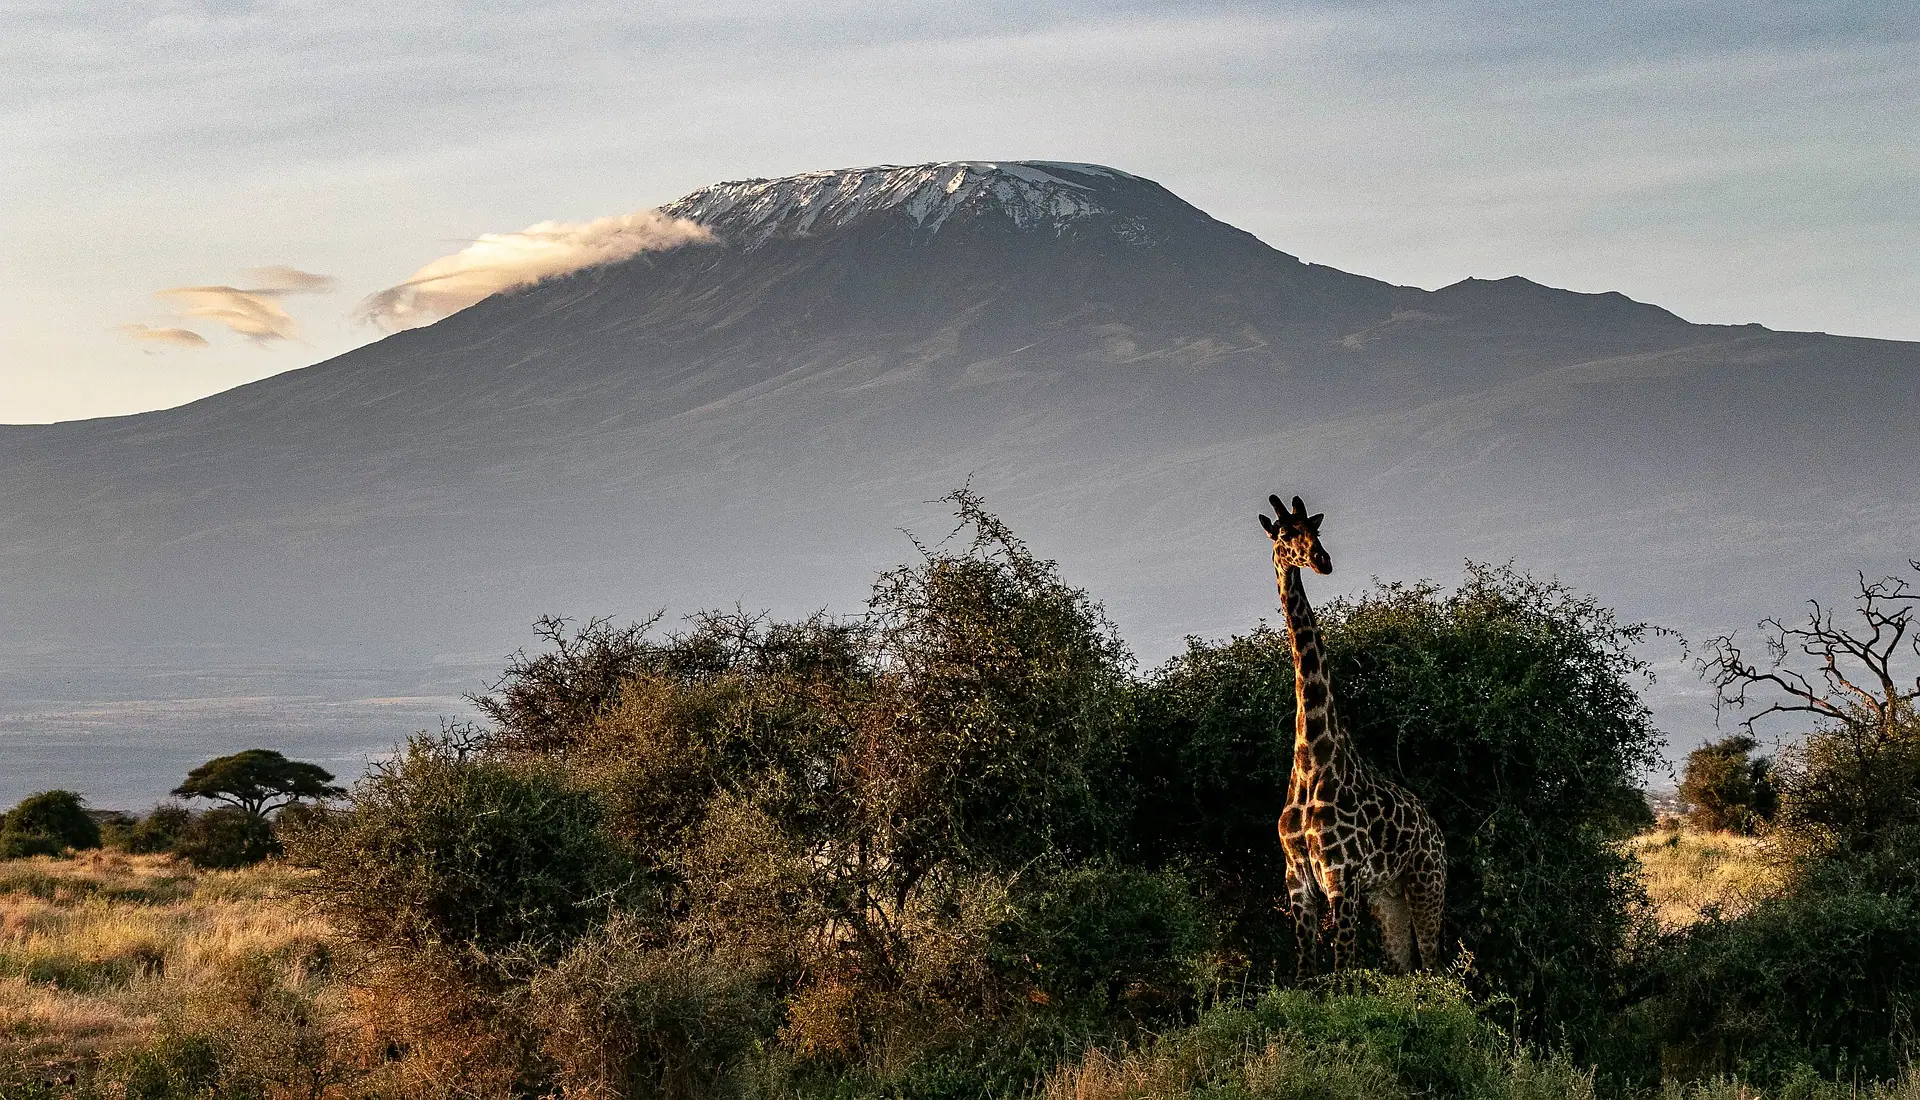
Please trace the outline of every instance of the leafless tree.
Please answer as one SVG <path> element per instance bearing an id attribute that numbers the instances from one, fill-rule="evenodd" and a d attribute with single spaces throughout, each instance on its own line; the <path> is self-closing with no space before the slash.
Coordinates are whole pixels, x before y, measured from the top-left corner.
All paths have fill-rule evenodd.
<path id="1" fill-rule="evenodd" d="M 1793 625 L 1771 618 L 1760 623 L 1769 660 L 1763 665 L 1749 659 L 1731 634 L 1712 639 L 1700 664 L 1702 674 L 1717 688 L 1717 709 L 1758 707 L 1741 723 L 1749 733 L 1768 716 L 1802 714 L 1814 717 L 1800 744 L 1784 750 L 1779 759 L 1782 802 L 1778 824 L 1804 849 L 1875 848 L 1920 820 L 1920 720 L 1916 720 L 1920 675 L 1909 679 L 1920 665 L 1920 593 L 1909 580 L 1892 576 L 1872 583 L 1859 574 L 1853 616 L 1841 620 L 1815 600 L 1805 620 Z"/>
<path id="2" fill-rule="evenodd" d="M 1920 675 L 1908 686 L 1904 678 L 1913 660 L 1920 659 L 1920 633 L 1914 615 L 1920 607 L 1920 592 L 1906 578 L 1890 577 L 1869 583 L 1860 573 L 1854 604 L 1861 626 L 1837 623 L 1833 611 L 1814 600 L 1805 622 L 1793 626 L 1772 617 L 1760 623 L 1770 660 L 1764 667 L 1749 660 L 1731 633 L 1709 640 L 1701 672 L 1717 689 L 1716 708 L 1742 710 L 1758 700 L 1769 703 L 1742 721 L 1749 733 L 1769 714 L 1802 712 L 1842 725 L 1865 724 L 1886 733 L 1911 714 L 1920 695 Z M 1799 654 L 1812 659 L 1813 669 L 1804 672 L 1788 663 Z M 1920 571 L 1920 558 L 1908 564 Z"/>

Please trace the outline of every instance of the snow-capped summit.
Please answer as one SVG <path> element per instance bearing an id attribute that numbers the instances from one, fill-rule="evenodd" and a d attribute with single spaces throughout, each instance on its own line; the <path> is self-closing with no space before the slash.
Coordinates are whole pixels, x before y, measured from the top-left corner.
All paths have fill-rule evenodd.
<path id="1" fill-rule="evenodd" d="M 1152 182 L 1102 165 L 1044 161 L 954 161 L 905 166 L 887 165 L 816 172 L 776 179 L 756 179 L 721 183 L 700 189 L 663 208 L 664 212 L 706 225 L 728 243 L 748 251 L 774 240 L 819 235 L 875 216 L 904 218 L 921 235 L 930 236 L 956 216 L 1003 216 L 1018 228 L 1061 232 L 1074 223 L 1096 216 L 1111 216 L 1122 238 L 1144 242 L 1151 234 L 1134 209 L 1144 194 L 1152 194 L 1154 206 L 1166 203 L 1200 214 Z"/>

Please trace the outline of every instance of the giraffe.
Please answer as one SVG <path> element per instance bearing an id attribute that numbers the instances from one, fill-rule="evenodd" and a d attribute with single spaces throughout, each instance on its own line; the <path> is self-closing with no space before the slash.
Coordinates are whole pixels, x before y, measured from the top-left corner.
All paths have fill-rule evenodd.
<path id="1" fill-rule="evenodd" d="M 1365 898 L 1379 926 L 1392 962 L 1403 972 L 1413 969 L 1416 941 L 1421 966 L 1437 966 L 1446 873 L 1444 836 L 1420 800 L 1361 760 L 1339 719 L 1315 618 L 1302 584 L 1302 568 L 1330 575 L 1333 563 L 1318 537 L 1323 514 L 1309 516 L 1300 497 L 1293 497 L 1291 511 L 1274 495 L 1275 519 L 1259 516 L 1273 546 L 1273 559 L 1289 632 L 1296 675 L 1296 737 L 1287 800 L 1277 826 L 1285 855 L 1286 881 L 1298 947 L 1297 978 L 1305 979 L 1324 924 L 1333 928 L 1333 970 L 1353 963 L 1356 945 L 1356 900 Z"/>

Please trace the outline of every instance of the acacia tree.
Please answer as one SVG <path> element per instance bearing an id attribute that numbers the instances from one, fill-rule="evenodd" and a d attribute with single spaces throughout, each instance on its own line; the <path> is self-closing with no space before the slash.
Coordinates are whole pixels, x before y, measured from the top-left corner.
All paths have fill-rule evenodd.
<path id="1" fill-rule="evenodd" d="M 1813 600 L 1806 620 L 1792 625 L 1772 617 L 1761 622 L 1768 659 L 1764 664 L 1750 659 L 1731 634 L 1712 639 L 1699 667 L 1717 692 L 1717 710 L 1757 708 L 1741 724 L 1751 734 L 1762 719 L 1781 714 L 1812 714 L 1815 724 L 1800 747 L 1781 754 L 1782 823 L 1818 847 L 1872 848 L 1886 838 L 1890 829 L 1920 823 L 1920 720 L 1916 720 L 1916 702 L 1920 702 L 1920 666 L 1920 591 L 1906 578 L 1890 577 L 1869 583 L 1860 573 L 1852 622 L 1837 619 L 1834 611 Z M 1920 571 L 1920 558 L 1908 564 Z"/>
<path id="2" fill-rule="evenodd" d="M 192 770 L 183 784 L 172 791 L 172 795 L 221 801 L 240 810 L 252 821 L 263 822 L 270 811 L 302 799 L 320 800 L 345 795 L 344 788 L 330 785 L 334 775 L 314 764 L 290 760 L 275 750 L 253 749 L 208 761 Z"/>

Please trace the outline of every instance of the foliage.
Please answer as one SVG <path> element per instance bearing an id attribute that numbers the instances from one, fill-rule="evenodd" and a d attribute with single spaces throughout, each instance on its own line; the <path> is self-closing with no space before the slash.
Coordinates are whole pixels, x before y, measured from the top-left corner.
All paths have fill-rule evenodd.
<path id="1" fill-rule="evenodd" d="M 125 831 L 122 847 L 131 854 L 150 854 L 171 852 L 175 849 L 194 818 L 190 810 L 176 803 L 162 803 L 141 817 Z"/>
<path id="2" fill-rule="evenodd" d="M 1914 1038 L 1916 991 L 1920 991 L 1920 894 L 1882 892 L 1842 882 L 1838 888 L 1800 890 L 1761 901 L 1749 914 L 1730 920 L 1712 917 L 1679 933 L 1655 959 L 1659 995 L 1649 1005 L 1671 1069 L 1685 1076 L 1731 1071 L 1761 1081 L 1777 1080 L 1806 1063 L 1829 1077 L 1892 1078 L 1903 1066 Z"/>
<path id="3" fill-rule="evenodd" d="M 321 800 L 345 794 L 344 788 L 330 785 L 333 775 L 316 765 L 290 760 L 275 750 L 252 749 L 208 761 L 191 770 L 185 782 L 171 792 L 176 796 L 208 799 L 227 803 L 255 821 L 264 822 L 269 811 L 301 799 Z"/>
<path id="4" fill-rule="evenodd" d="M 1213 644 L 1189 637 L 1187 650 L 1132 689 L 1133 724 L 1127 771 L 1131 784 L 1133 819 L 1128 830 L 1129 855 L 1150 866 L 1178 867 L 1202 884 L 1223 918 L 1225 942 L 1256 964 L 1257 977 L 1292 971 L 1293 926 L 1273 908 L 1284 888 L 1275 827 L 1291 768 L 1294 677 L 1290 650 L 1285 637 L 1263 625 L 1249 634 Z"/>
<path id="5" fill-rule="evenodd" d="M 1131 661 L 1113 626 L 1085 591 L 1064 584 L 1054 563 L 1037 559 L 974 495 L 964 489 L 949 496 L 968 542 L 962 550 L 920 545 L 922 561 L 880 574 L 868 603 L 880 660 L 898 693 L 885 744 L 874 746 L 873 765 L 890 772 L 885 811 L 908 827 L 896 835 L 894 856 L 909 879 L 937 859 L 1009 871 L 1039 857 L 1085 859 L 1110 835 L 1113 815 L 1101 786 L 1119 746 L 1114 736 Z"/>
<path id="6" fill-rule="evenodd" d="M 1136 1052 L 1096 1052 L 1050 1076 L 1042 1094 L 1050 1100 L 1165 1100 L 1206 1097 L 1239 1100 L 1339 1100 L 1405 1097 L 1571 1099 L 1593 1096 L 1592 1080 L 1563 1060 L 1537 1057 L 1520 1049 L 1502 1029 L 1485 1018 L 1463 986 L 1448 977 L 1422 976 L 1388 979 L 1357 973 L 1344 981 L 1341 991 L 1273 990 L 1247 1003 L 1227 1003 L 1209 1009 L 1191 1026 L 1159 1037 Z"/>
<path id="7" fill-rule="evenodd" d="M 1163 1015 L 1168 1007 L 1192 1000 L 1210 984 L 1207 968 L 1216 936 L 1212 920 L 1185 877 L 1175 873 L 1088 866 L 1047 875 L 1016 895 L 1019 915 L 1004 937 L 1032 968 L 1034 984 L 1053 999 L 1095 998 L 1099 1009 L 1122 1004 Z"/>
<path id="8" fill-rule="evenodd" d="M 1447 595 L 1428 585 L 1387 584 L 1325 615 L 1332 674 L 1347 703 L 1342 714 L 1363 754 L 1386 765 L 1423 799 L 1449 840 L 1446 941 L 1462 944 L 1488 987 L 1515 999 L 1522 1034 L 1571 1043 L 1579 1053 L 1604 1027 L 1623 988 L 1622 955 L 1645 921 L 1645 897 L 1630 861 L 1617 847 L 1620 806 L 1637 802 L 1636 778 L 1658 759 L 1659 737 L 1635 686 L 1649 674 L 1637 651 L 1650 628 L 1621 622 L 1593 601 L 1504 567 L 1471 566 L 1462 587 Z"/>
<path id="9" fill-rule="evenodd" d="M 600 831 L 602 814 L 596 802 L 549 766 L 468 756 L 442 739 L 421 736 L 394 759 L 375 765 L 354 790 L 351 808 L 314 818 L 306 828 L 288 831 L 292 859 L 320 873 L 302 884 L 302 892 L 337 928 L 383 954 L 442 954 L 476 975 L 497 977 L 514 964 L 516 954 L 550 961 L 587 930 L 616 894 L 633 886 L 632 872 Z"/>
<path id="10" fill-rule="evenodd" d="M 1501 567 L 1471 566 L 1465 584 L 1450 594 L 1432 585 L 1385 584 L 1351 602 L 1334 602 L 1320 614 L 1341 714 L 1363 755 L 1421 796 L 1449 839 L 1447 943 L 1465 945 L 1486 985 L 1517 1000 L 1521 1030 L 1529 1036 L 1576 1039 L 1598 1033 L 1623 985 L 1618 959 L 1642 920 L 1643 897 L 1628 859 L 1612 841 L 1623 831 L 1623 808 L 1645 807 L 1633 780 L 1654 758 L 1659 741 L 1633 683 L 1646 669 L 1634 652 L 1648 628 L 1620 623 L 1592 601 Z M 1236 941 L 1263 974 L 1262 957 L 1283 973 L 1290 932 L 1271 903 L 1281 892 L 1272 823 L 1290 765 L 1293 699 L 1290 649 L 1281 634 L 1261 630 L 1219 645 L 1190 642 L 1188 652 L 1152 677 L 1141 691 L 1134 767 L 1143 791 L 1133 835 L 1148 858 L 1193 863 L 1232 907 Z"/>
<path id="11" fill-rule="evenodd" d="M 280 853 L 281 847 L 273 828 L 269 823 L 235 807 L 221 807 L 190 816 L 175 839 L 171 851 L 197 866 L 206 869 L 232 869 L 254 864 Z"/>
<path id="12" fill-rule="evenodd" d="M 509 752 L 545 753 L 561 749 L 618 701 L 628 679 L 649 669 L 658 650 L 646 637 L 657 616 L 647 622 L 616 628 L 608 618 L 591 618 L 576 632 L 569 632 L 571 620 L 545 615 L 536 624 L 535 631 L 552 649 L 533 656 L 518 650 L 489 693 L 469 698 L 494 725 L 488 736 L 496 747 Z"/>
<path id="13" fill-rule="evenodd" d="M 555 1077 L 568 1096 L 693 1098 L 713 1095 L 720 1084 L 778 1023 L 777 1005 L 758 984 L 753 973 L 684 943 L 672 943 L 656 929 L 628 918 L 616 918 L 573 946 L 551 969 L 541 972 L 526 989 L 526 1018 L 543 1033 L 543 1052 L 553 1061 Z"/>
<path id="14" fill-rule="evenodd" d="M 1712 640 L 1701 670 L 1716 685 L 1723 708 L 1755 707 L 1744 726 L 1772 716 L 1808 716 L 1813 727 L 1779 761 L 1773 778 L 1780 805 L 1770 839 L 1789 864 L 1783 889 L 1734 919 L 1712 918 L 1672 934 L 1650 958 L 1657 993 L 1644 1007 L 1672 1067 L 1687 1073 L 1732 1072 L 1787 1085 L 1805 1074 L 1890 1078 L 1908 1063 L 1920 999 L 1920 810 L 1920 726 L 1913 709 L 1920 687 L 1904 688 L 1902 663 L 1920 655 L 1913 631 L 1920 595 L 1899 577 L 1870 583 L 1861 576 L 1852 618 L 1842 620 L 1816 602 L 1803 623 L 1762 622 L 1768 663 L 1751 662 L 1731 635 Z M 1743 756 L 1750 743 L 1742 737 L 1733 743 Z"/>
<path id="15" fill-rule="evenodd" d="M 1737 734 L 1701 745 L 1688 755 L 1678 793 L 1695 827 L 1710 831 L 1727 831 L 1752 835 L 1772 820 L 1779 804 L 1772 780 L 1772 760 L 1751 755 L 1759 743 L 1749 735 Z"/>
<path id="16" fill-rule="evenodd" d="M 1777 780 L 1781 792 L 1777 828 L 1785 845 L 1812 858 L 1835 852 L 1865 853 L 1890 847 L 1920 823 L 1920 716 L 1907 713 L 1884 725 L 1861 721 L 1825 725 L 1806 734 L 1798 745 L 1784 753 Z"/>
<path id="17" fill-rule="evenodd" d="M 1787 754 L 1780 767 L 1781 825 L 1787 841 L 1810 855 L 1838 849 L 1858 852 L 1884 844 L 1887 837 L 1920 821 L 1920 676 L 1911 676 L 1920 665 L 1920 591 L 1902 577 L 1869 582 L 1860 574 L 1851 618 L 1841 620 L 1815 600 L 1805 621 L 1791 625 L 1773 617 L 1759 624 L 1769 659 L 1764 665 L 1749 659 L 1733 634 L 1713 639 L 1699 668 L 1717 689 L 1717 706 L 1735 710 L 1757 707 L 1742 724 L 1751 731 L 1759 721 L 1775 715 L 1811 715 L 1812 725 L 1800 750 Z"/>
<path id="18" fill-rule="evenodd" d="M 82 797 L 72 791 L 52 790 L 32 795 L 23 800 L 5 815 L 4 824 L 0 824 L 0 859 L 11 859 L 40 854 L 57 855 L 69 849 L 82 850 L 101 847 L 100 827 L 87 812 Z"/>

